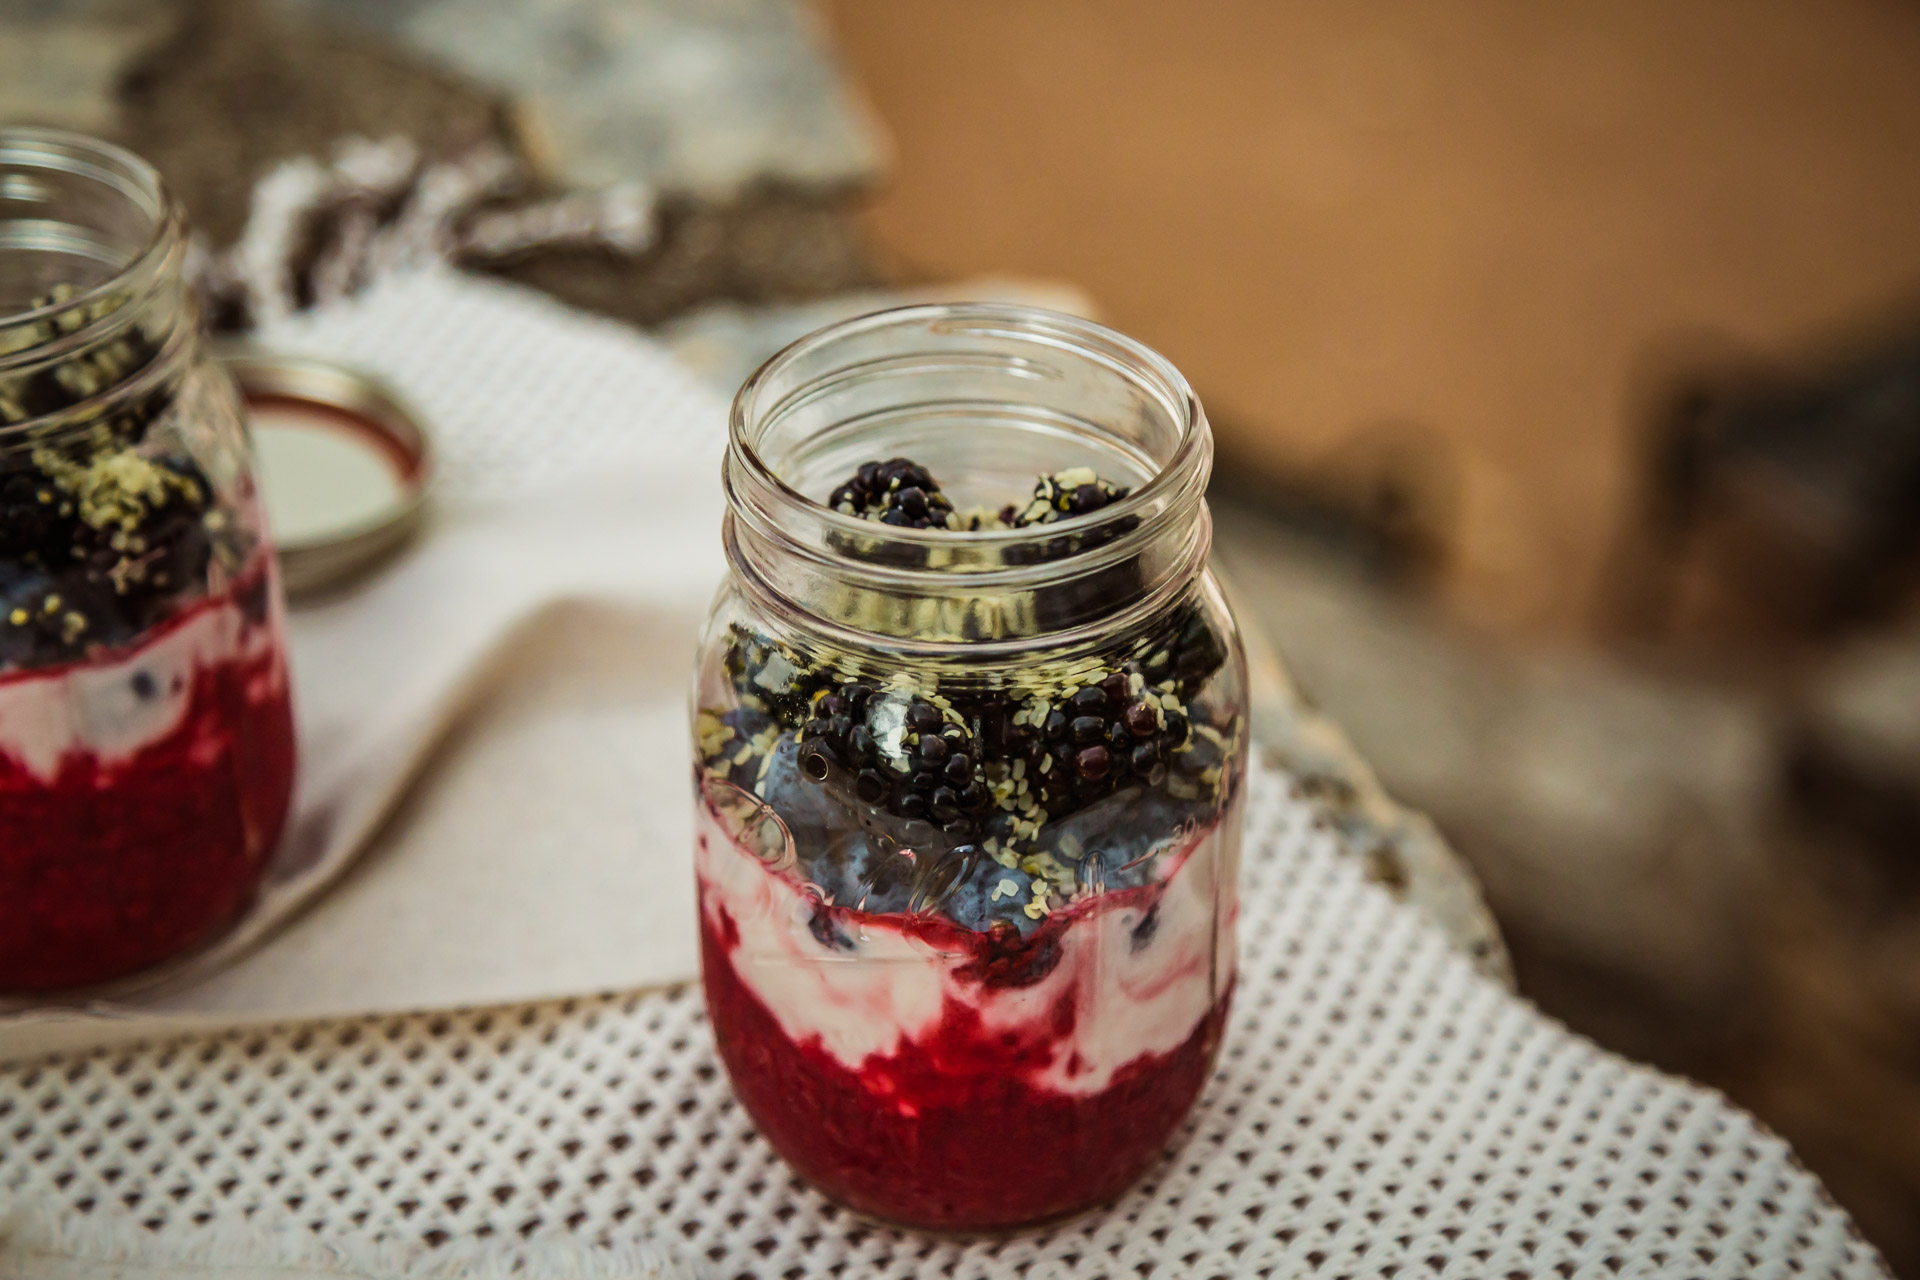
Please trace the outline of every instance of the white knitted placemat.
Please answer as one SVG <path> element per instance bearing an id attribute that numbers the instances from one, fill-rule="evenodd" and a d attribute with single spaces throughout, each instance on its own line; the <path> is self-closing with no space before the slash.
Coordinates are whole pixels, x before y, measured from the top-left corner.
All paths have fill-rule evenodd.
<path id="1" fill-rule="evenodd" d="M 1243 973 L 1221 1063 L 1176 1151 L 1116 1206 L 1047 1231 L 994 1242 L 943 1241 L 867 1225 L 801 1186 L 750 1128 L 715 1060 L 696 988 L 476 1012 L 341 1021 L 183 1041 L 0 1071 L 0 1192 L 73 1211 L 130 1213 L 165 1241 L 202 1223 L 244 1219 L 259 1228 L 305 1226 L 325 1241 L 402 1251 L 576 1242 L 608 1249 L 589 1263 L 513 1274 L 644 1275 L 617 1262 L 648 1241 L 672 1252 L 691 1275 L 777 1277 L 1066 1277 L 1110 1279 L 1309 1276 L 1369 1280 L 1529 1278 L 1875 1276 L 1886 1270 L 1784 1143 L 1715 1094 L 1603 1053 L 1488 980 L 1423 917 L 1369 884 L 1278 774 L 1257 770 L 1252 786 L 1242 922 Z M 1008 1135 L 1008 1177 L 1019 1177 L 1019 1138 Z"/>

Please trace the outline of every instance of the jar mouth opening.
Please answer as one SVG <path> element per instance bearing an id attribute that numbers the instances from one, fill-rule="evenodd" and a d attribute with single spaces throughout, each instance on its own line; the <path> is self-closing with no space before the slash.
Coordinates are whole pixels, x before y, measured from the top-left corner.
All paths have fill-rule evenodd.
<path id="1" fill-rule="evenodd" d="M 116 144 L 62 129 L 31 126 L 0 127 L 0 199 L 31 198 L 32 170 L 82 180 L 116 196 L 145 226 L 144 234 L 109 256 L 91 254 L 109 267 L 105 277 L 60 299 L 14 310 L 0 310 L 0 348 L 5 348 L 8 334 L 51 323 L 60 317 L 113 299 L 116 294 L 128 295 L 109 312 L 49 342 L 0 351 L 0 372 L 42 362 L 51 356 L 95 343 L 131 321 L 137 302 L 162 275 L 158 265 L 177 249 L 182 223 L 170 191 L 157 169 L 137 154 Z M 0 253 L 21 251 L 21 246 L 0 243 Z M 29 189 L 16 196 L 9 186 L 26 183 Z"/>
<path id="2" fill-rule="evenodd" d="M 903 547 L 971 549 L 983 554 L 1127 521 L 1146 522 L 1178 505 L 1181 489 L 1192 486 L 1195 469 L 1204 488 L 1209 443 L 1199 402 L 1184 376 L 1163 356 L 1145 344 L 1098 323 L 1065 313 L 1021 305 L 985 303 L 934 303 L 885 309 L 824 327 L 793 342 L 763 363 L 734 396 L 729 421 L 730 452 L 760 489 L 789 512 L 818 522 L 820 529 L 846 537 L 880 538 Z M 757 439 L 798 404 L 828 393 L 836 383 L 885 361 L 869 361 L 840 367 L 804 382 L 767 404 L 774 381 L 797 365 L 835 345 L 872 331 L 915 326 L 945 335 L 967 333 L 1016 340 L 1094 362 L 1151 395 L 1177 427 L 1178 444 L 1128 495 L 1097 510 L 1035 527 L 996 526 L 969 530 L 884 525 L 842 512 L 790 485 L 758 450 Z M 916 575 L 950 575 L 946 569 L 903 570 Z"/>

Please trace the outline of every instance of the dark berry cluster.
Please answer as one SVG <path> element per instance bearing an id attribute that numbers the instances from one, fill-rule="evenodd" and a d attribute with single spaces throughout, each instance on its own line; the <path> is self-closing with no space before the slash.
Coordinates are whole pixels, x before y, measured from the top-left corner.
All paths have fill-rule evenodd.
<path id="1" fill-rule="evenodd" d="M 152 478 L 152 493 L 97 522 L 99 489 L 83 479 L 76 490 L 64 469 L 0 462 L 0 664 L 36 666 L 70 660 L 95 647 L 125 644 L 171 613 L 174 601 L 204 585 L 214 544 L 206 522 L 212 490 L 197 469 L 181 458 L 155 463 L 127 453 L 117 471 Z M 81 469 L 90 477 L 103 470 L 97 462 Z"/>
<path id="2" fill-rule="evenodd" d="M 1224 661 L 1225 648 L 1197 610 L 1186 610 L 1160 643 L 1151 644 L 1139 658 L 1048 697 L 937 687 L 929 696 L 885 694 L 863 681 L 829 682 L 805 675 L 806 663 L 779 645 L 744 636 L 728 657 L 737 691 L 792 728 L 797 719 L 801 771 L 808 779 L 850 792 L 853 799 L 909 821 L 928 821 L 956 840 L 1012 837 L 1022 819 L 1036 811 L 1060 819 L 1128 785 L 1161 786 L 1172 769 L 1192 762 L 1182 753 L 1192 736 L 1187 702 Z"/>
<path id="3" fill-rule="evenodd" d="M 1078 468 L 1041 477 L 1036 483 L 1033 496 L 1025 507 L 1007 506 L 1000 513 L 1001 522 L 1011 527 L 1024 527 L 1055 522 L 1094 513 L 1129 496 L 1130 488 L 1116 485 L 1101 478 L 1091 468 Z"/>
<path id="4" fill-rule="evenodd" d="M 884 462 L 872 461 L 863 464 L 849 480 L 834 491 L 828 502 L 837 511 L 894 526 L 923 529 L 952 527 L 954 508 L 927 470 L 903 457 Z"/>
<path id="5" fill-rule="evenodd" d="M 781 816 L 802 861 L 801 874 L 834 901 L 880 911 L 939 909 L 971 928 L 1008 927 L 1024 935 L 1074 886 L 1142 875 L 1142 858 L 1185 823 L 1204 821 L 1226 801 L 1232 726 L 1204 690 L 1226 659 L 1227 646 L 1197 607 L 1180 610 L 1118 665 L 1051 683 L 1034 673 L 1017 688 L 985 688 L 962 673 L 904 688 L 847 675 L 851 664 L 809 658 L 785 643 L 735 627 L 725 658 L 736 705 L 700 716 L 699 749 L 707 773 L 752 793 Z"/>
<path id="6" fill-rule="evenodd" d="M 800 730 L 802 772 L 822 784 L 846 771 L 856 800 L 866 805 L 882 805 L 901 819 L 929 821 L 951 836 L 962 841 L 977 834 L 980 819 L 993 807 L 994 796 L 979 772 L 984 758 L 968 724 L 929 700 L 915 697 L 907 701 L 892 744 L 884 744 L 873 729 L 875 689 L 859 682 L 849 682 L 815 699 L 814 714 Z"/>
<path id="7" fill-rule="evenodd" d="M 1165 781 L 1169 753 L 1185 744 L 1192 729 L 1184 713 L 1166 709 L 1156 695 L 1135 688 L 1137 682 L 1124 671 L 1115 671 L 1094 684 L 1079 688 L 1059 704 L 1050 705 L 1039 726 L 1011 724 L 1006 731 L 1009 751 L 1019 751 L 1030 769 L 1041 768 L 1044 784 L 1041 800 L 1051 815 L 1106 794 L 1132 779 L 1153 787 Z M 1052 766 L 1042 764 L 1050 756 Z"/>
<path id="8" fill-rule="evenodd" d="M 797 727 L 809 718 L 814 695 L 826 685 L 826 678 L 801 656 L 788 647 L 735 624 L 729 631 L 729 641 L 724 656 L 725 669 L 743 706 L 763 711 L 788 727 Z"/>
<path id="9" fill-rule="evenodd" d="M 1226 662 L 1227 650 L 1222 639 L 1197 609 L 1187 608 L 1176 615 L 1163 643 L 1154 645 L 1145 657 L 1130 665 L 1141 674 L 1146 683 L 1157 686 L 1169 681 L 1182 697 L 1190 697 Z"/>
<path id="10" fill-rule="evenodd" d="M 25 440 L 0 440 L 0 667 L 41 666 L 72 660 L 97 647 L 125 644 L 171 613 L 178 599 L 204 586 L 215 540 L 208 521 L 215 497 L 206 476 L 189 458 L 150 447 L 147 429 L 166 407 L 166 392 L 105 418 L 86 418 Z M 0 424 L 74 409 L 148 365 L 153 348 L 133 325 L 119 337 L 23 374 L 0 379 Z M 71 309 L 43 322 L 44 341 L 52 341 L 111 311 L 111 300 Z M 35 307 L 62 302 L 71 292 L 61 290 Z"/>

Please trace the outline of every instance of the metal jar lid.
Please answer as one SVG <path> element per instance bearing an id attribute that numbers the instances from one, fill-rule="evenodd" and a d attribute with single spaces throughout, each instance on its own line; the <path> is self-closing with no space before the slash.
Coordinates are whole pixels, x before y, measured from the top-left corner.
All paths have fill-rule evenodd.
<path id="1" fill-rule="evenodd" d="M 432 464 L 431 442 L 422 422 L 395 394 L 370 376 L 322 361 L 243 348 L 222 352 L 220 361 L 237 383 L 246 407 L 266 517 L 276 543 L 285 589 L 294 596 L 340 587 L 369 571 L 416 532 L 424 516 Z"/>

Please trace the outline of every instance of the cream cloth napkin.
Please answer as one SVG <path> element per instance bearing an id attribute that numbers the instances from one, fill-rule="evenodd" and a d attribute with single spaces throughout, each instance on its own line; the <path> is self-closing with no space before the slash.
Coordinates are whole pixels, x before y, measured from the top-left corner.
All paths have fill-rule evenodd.
<path id="1" fill-rule="evenodd" d="M 677 981 L 695 973 L 685 707 L 697 630 L 723 567 L 718 545 L 726 406 L 660 349 L 628 328 L 568 310 L 532 292 L 435 267 L 389 279 L 352 301 L 276 324 L 258 336 L 266 348 L 336 360 L 381 376 L 425 416 L 440 451 L 434 515 L 423 538 L 369 583 L 291 615 L 291 644 L 302 753 L 295 817 L 255 910 L 210 951 L 91 1004 L 0 1009 L 0 1060 L 177 1031 L 348 1013 L 494 1003 Z"/>

